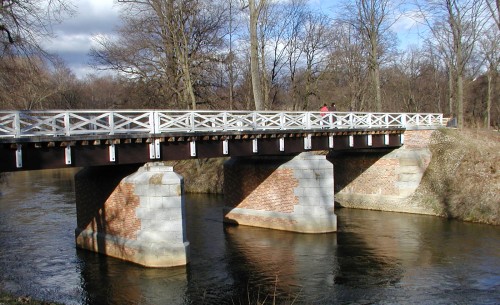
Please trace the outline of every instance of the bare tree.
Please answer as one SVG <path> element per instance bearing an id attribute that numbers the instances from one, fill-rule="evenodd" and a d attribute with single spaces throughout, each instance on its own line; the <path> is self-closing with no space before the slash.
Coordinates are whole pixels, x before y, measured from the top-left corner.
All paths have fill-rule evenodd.
<path id="1" fill-rule="evenodd" d="M 424 4 L 420 4 L 420 10 L 434 38 L 440 43 L 441 47 L 452 46 L 449 50 L 453 61 L 449 61 L 449 65 L 454 74 L 455 83 L 452 91 L 455 93 L 458 124 L 459 128 L 463 128 L 464 124 L 464 78 L 467 65 L 471 58 L 480 34 L 485 24 L 484 4 L 482 0 L 447 0 L 443 1 L 433 0 L 427 0 Z M 445 43 L 441 37 L 445 37 L 448 41 Z"/>
<path id="2" fill-rule="evenodd" d="M 489 11 L 490 11 L 491 15 L 495 22 L 499 30 L 500 30 L 500 0 L 485 0 L 487 6 Z"/>
<path id="3" fill-rule="evenodd" d="M 259 63 L 259 41 L 257 32 L 260 13 L 266 2 L 266 0 L 248 0 L 249 18 L 250 46 L 250 58 L 251 74 L 252 88 L 254 100 L 255 110 L 264 110 L 264 105 L 262 95 L 261 83 L 260 78 L 261 77 Z"/>
<path id="4" fill-rule="evenodd" d="M 486 108 L 484 112 L 484 120 L 486 128 L 490 128 L 491 124 L 491 109 L 494 93 L 493 91 L 495 87 L 493 82 L 498 74 L 498 70 L 500 66 L 500 47 L 498 43 L 500 39 L 499 31 L 491 29 L 485 33 L 481 38 L 480 45 L 481 53 L 485 60 L 487 67 L 487 87 Z"/>
<path id="5" fill-rule="evenodd" d="M 305 58 L 305 87 L 303 101 L 304 99 L 304 109 L 308 109 L 309 100 L 312 96 L 317 94 L 315 86 L 316 81 L 321 73 L 321 69 L 323 69 L 327 60 L 327 48 L 332 43 L 329 26 L 330 20 L 326 15 L 318 13 L 307 13 L 304 24 L 305 28 L 305 34 L 304 41 L 302 45 L 303 51 Z"/>
<path id="6" fill-rule="evenodd" d="M 366 98 L 368 87 L 368 70 L 365 58 L 366 54 L 360 34 L 353 25 L 338 21 L 334 23 L 332 31 L 332 42 L 330 46 L 330 53 L 328 57 L 328 62 L 323 77 L 329 85 L 326 89 L 332 91 L 332 83 L 335 90 L 335 97 L 337 101 L 337 105 L 351 110 L 366 111 Z"/>
<path id="7" fill-rule="evenodd" d="M 268 3 L 262 10 L 259 26 L 261 56 L 262 78 L 264 97 L 264 104 L 266 109 L 271 109 L 277 106 L 279 102 L 279 95 L 286 85 L 283 83 L 287 82 L 289 72 L 285 68 L 289 62 L 289 56 L 298 50 L 303 45 L 306 17 L 309 13 L 307 5 L 304 0 L 292 0 L 285 2 L 278 2 Z"/>
<path id="8" fill-rule="evenodd" d="M 212 62 L 222 60 L 217 54 L 223 45 L 222 37 L 226 34 L 225 26 L 228 19 L 227 10 L 228 6 L 224 3 L 204 0 L 118 0 L 125 5 L 123 15 L 124 25 L 120 28 L 118 41 L 103 39 L 99 41 L 99 48 L 94 48 L 91 52 L 96 64 L 121 72 L 155 87 L 158 94 L 173 107 L 196 109 L 199 97 L 196 93 L 196 86 L 211 82 L 202 80 L 204 68 Z"/>
<path id="9" fill-rule="evenodd" d="M 368 55 L 368 66 L 371 78 L 372 92 L 375 102 L 375 107 L 378 112 L 382 110 L 382 103 L 380 77 L 381 51 L 384 36 L 390 34 L 390 28 L 397 19 L 394 15 L 395 13 L 395 8 L 391 0 L 355 0 L 354 3 L 348 2 L 344 5 L 344 16 L 339 19 L 347 22 L 357 29 L 360 33 L 366 47 Z"/>
<path id="10" fill-rule="evenodd" d="M 18 54 L 23 53 L 27 55 L 37 54 L 41 54 L 47 55 L 40 46 L 41 40 L 52 36 L 51 24 L 61 22 L 66 15 L 74 13 L 74 8 L 69 0 L 5 0 L 0 2 L 0 30 L 3 34 L 0 41 L 3 46 L 0 52 L 0 56 L 10 53 Z"/>
<path id="11" fill-rule="evenodd" d="M 54 82 L 54 80 L 45 61 L 41 58 L 29 57 L 17 57 L 0 59 L 0 88 L 0 98 L 4 107 L 8 109 L 25 109 L 29 110 L 38 109 L 44 109 L 53 107 L 49 99 L 59 92 L 58 84 Z"/>

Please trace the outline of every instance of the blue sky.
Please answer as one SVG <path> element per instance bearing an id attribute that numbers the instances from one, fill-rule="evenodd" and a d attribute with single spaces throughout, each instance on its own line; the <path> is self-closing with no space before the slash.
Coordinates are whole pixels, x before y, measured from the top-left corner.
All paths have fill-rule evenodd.
<path id="1" fill-rule="evenodd" d="M 119 6 L 115 0 L 73 0 L 77 7 L 77 12 L 76 16 L 66 19 L 60 24 L 53 26 L 54 30 L 55 38 L 43 44 L 47 51 L 57 54 L 65 61 L 67 66 L 79 77 L 85 77 L 88 73 L 96 73 L 89 65 L 90 58 L 88 56 L 90 49 L 94 43 L 94 38 L 101 35 L 112 36 L 117 26 L 120 22 L 119 13 Z M 394 29 L 404 46 L 409 43 L 417 41 L 418 37 L 416 31 L 415 23 L 410 16 L 400 18 Z M 329 14 L 333 14 L 335 9 L 338 5 L 339 0 L 309 0 L 311 4 L 314 8 Z"/>

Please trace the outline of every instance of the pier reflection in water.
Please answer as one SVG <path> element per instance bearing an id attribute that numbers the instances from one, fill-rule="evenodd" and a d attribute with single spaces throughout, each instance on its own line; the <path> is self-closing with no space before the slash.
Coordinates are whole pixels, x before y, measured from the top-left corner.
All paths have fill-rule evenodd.
<path id="1" fill-rule="evenodd" d="M 223 196 L 188 195 L 186 199 L 187 211 L 187 233 L 191 246 L 191 263 L 184 267 L 161 269 L 145 268 L 75 248 L 74 233 L 76 222 L 73 187 L 74 170 L 56 170 L 12 173 L 2 180 L 0 191 L 0 289 L 37 298 L 69 304 L 245 304 L 265 301 L 270 305 L 275 297 L 278 304 L 399 304 L 403 303 L 420 304 L 500 304 L 500 228 L 491 226 L 456 222 L 428 216 L 342 209 L 337 210 L 339 229 L 337 233 L 310 235 L 239 226 L 225 226 L 221 223 Z"/>

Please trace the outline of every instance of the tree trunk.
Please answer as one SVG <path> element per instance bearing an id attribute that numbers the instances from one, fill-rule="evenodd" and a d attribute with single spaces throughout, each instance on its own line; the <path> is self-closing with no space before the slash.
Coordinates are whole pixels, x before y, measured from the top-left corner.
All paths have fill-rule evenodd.
<path id="1" fill-rule="evenodd" d="M 491 125 L 491 108 L 492 92 L 492 88 L 493 72 L 490 67 L 490 71 L 488 71 L 487 78 L 488 83 L 487 88 L 487 102 L 485 114 L 485 126 L 488 130 L 489 129 Z"/>
<path id="2" fill-rule="evenodd" d="M 250 20 L 250 55 L 251 73 L 252 87 L 254 100 L 255 110 L 263 110 L 263 106 L 260 76 L 258 56 L 258 46 L 257 25 L 258 21 L 259 13 L 258 9 L 255 4 L 255 0 L 249 0 Z"/>
<path id="3" fill-rule="evenodd" d="M 453 77 L 454 73 L 453 72 L 453 67 L 451 63 L 452 62 L 448 62 L 448 92 L 449 90 L 448 97 L 448 102 L 449 114 L 455 116 L 456 116 L 453 100 L 454 98 L 454 94 Z"/>
<path id="4" fill-rule="evenodd" d="M 377 63 L 373 72 L 374 74 L 374 78 L 373 76 L 375 94 L 376 108 L 377 112 L 382 112 L 381 90 L 380 87 L 380 71 L 378 63 Z"/>
<path id="5" fill-rule="evenodd" d="M 370 65 L 369 67 L 371 71 L 372 81 L 372 88 L 375 100 L 375 107 L 377 112 L 382 112 L 382 105 L 380 87 L 380 69 L 378 59 L 378 34 L 374 31 L 372 31 L 370 39 L 371 48 L 370 55 Z"/>

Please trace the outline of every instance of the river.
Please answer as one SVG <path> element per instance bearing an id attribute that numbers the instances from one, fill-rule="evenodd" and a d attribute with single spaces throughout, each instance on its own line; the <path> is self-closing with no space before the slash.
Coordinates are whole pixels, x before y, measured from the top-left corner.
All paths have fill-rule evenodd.
<path id="1" fill-rule="evenodd" d="M 221 222 L 223 197 L 206 195 L 186 195 L 187 234 L 191 247 L 191 261 L 187 266 L 163 269 L 146 268 L 76 248 L 74 238 L 76 215 L 73 178 L 75 169 L 64 169 L 10 173 L 0 183 L 0 290 L 48 301 L 54 301 L 66 304 L 260 304 L 370 304 L 500 304 L 500 227 L 452 221 L 430 216 L 346 209 L 337 209 L 338 233 L 310 235 L 240 226 L 226 226 Z"/>

